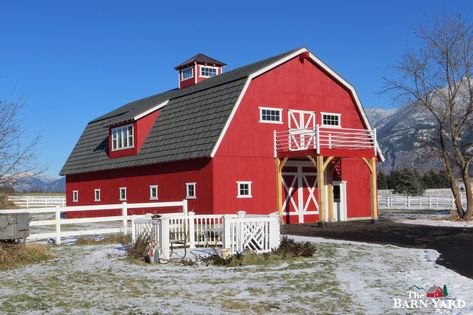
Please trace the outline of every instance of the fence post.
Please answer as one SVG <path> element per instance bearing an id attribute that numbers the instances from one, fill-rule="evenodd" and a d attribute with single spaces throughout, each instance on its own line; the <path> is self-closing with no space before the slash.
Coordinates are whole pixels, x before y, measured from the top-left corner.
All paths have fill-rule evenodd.
<path id="1" fill-rule="evenodd" d="M 432 197 L 433 196 L 429 195 L 429 209 L 432 209 Z"/>
<path id="2" fill-rule="evenodd" d="M 184 199 L 183 201 L 183 205 L 182 207 L 183 213 L 187 215 L 188 213 L 188 203 L 187 199 Z"/>
<path id="3" fill-rule="evenodd" d="M 411 208 L 411 203 L 410 196 L 407 196 L 407 206 L 410 211 Z"/>
<path id="4" fill-rule="evenodd" d="M 131 217 L 131 221 L 132 229 L 131 227 L 132 240 L 132 244 L 135 244 L 136 240 L 136 232 L 135 219 L 135 215 L 132 215 Z"/>
<path id="5" fill-rule="evenodd" d="M 187 217 L 188 221 L 188 234 L 189 244 L 190 248 L 195 248 L 195 217 L 194 219 L 195 213 L 191 211 Z"/>
<path id="6" fill-rule="evenodd" d="M 225 248 L 230 248 L 231 251 L 231 219 L 232 219 L 230 215 L 223 215 L 223 241 L 222 247 Z"/>
<path id="7" fill-rule="evenodd" d="M 170 259 L 170 254 L 169 249 L 170 251 L 169 234 L 169 218 L 165 217 L 161 217 L 160 221 L 161 225 L 159 239 L 162 258 L 166 259 Z"/>
<path id="8" fill-rule="evenodd" d="M 317 144 L 316 150 L 317 154 L 320 154 L 320 132 L 318 123 L 315 127 L 316 139 L 316 146 Z"/>
<path id="9" fill-rule="evenodd" d="M 124 235 L 127 235 L 128 222 L 127 215 L 127 202 L 123 202 L 122 205 L 122 213 L 123 225 Z"/>
<path id="10" fill-rule="evenodd" d="M 56 245 L 61 245 L 61 221 L 60 223 L 61 217 L 61 212 L 59 207 L 56 207 L 55 214 L 56 233 Z"/>
<path id="11" fill-rule="evenodd" d="M 269 235 L 269 244 L 270 250 L 272 250 L 278 248 L 280 244 L 280 217 L 278 213 L 274 213 L 270 214 Z"/>
<path id="12" fill-rule="evenodd" d="M 29 199 L 30 198 L 26 197 L 26 207 L 28 210 L 29 206 Z"/>

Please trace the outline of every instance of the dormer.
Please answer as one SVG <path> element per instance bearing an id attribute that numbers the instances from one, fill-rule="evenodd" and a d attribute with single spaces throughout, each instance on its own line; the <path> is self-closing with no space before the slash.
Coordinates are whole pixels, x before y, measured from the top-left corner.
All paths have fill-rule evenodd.
<path id="1" fill-rule="evenodd" d="M 193 57 L 187 60 L 175 67 L 179 74 L 178 80 L 179 84 L 179 88 L 184 88 L 189 86 L 194 85 L 208 78 L 221 74 L 226 64 L 215 59 L 209 57 L 203 54 L 198 54 Z"/>
<path id="2" fill-rule="evenodd" d="M 105 128 L 109 128 L 109 156 L 111 159 L 138 154 L 145 141 L 161 110 L 167 104 L 169 100 L 163 102 L 152 107 L 145 111 L 136 113 L 134 116 L 129 116 L 129 118 L 125 119 L 119 117 L 108 124 Z"/>

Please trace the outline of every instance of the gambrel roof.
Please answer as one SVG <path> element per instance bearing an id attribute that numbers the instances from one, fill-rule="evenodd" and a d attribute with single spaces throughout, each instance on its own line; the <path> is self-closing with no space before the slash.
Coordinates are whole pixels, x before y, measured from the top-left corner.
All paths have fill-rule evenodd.
<path id="1" fill-rule="evenodd" d="M 129 103 L 91 121 L 87 126 L 59 174 L 65 175 L 145 165 L 196 158 L 209 157 L 232 111 L 249 75 L 297 51 L 293 50 L 222 74 L 205 80 L 199 84 L 180 89 L 171 90 Z M 147 111 L 166 100 L 170 100 L 162 109 L 157 119 L 149 133 L 139 153 L 135 155 L 111 159 L 108 155 L 109 144 L 108 139 L 108 126 L 117 122 L 129 120 L 141 113 Z"/>
<path id="2" fill-rule="evenodd" d="M 210 157 L 214 155 L 227 129 L 252 78 L 257 76 L 307 51 L 305 48 L 300 48 L 239 68 L 205 80 L 197 84 L 181 89 L 174 89 L 129 103 L 89 122 L 87 126 L 59 174 L 66 175 L 140 166 L 168 162 Z M 161 106 L 160 113 L 157 118 L 138 154 L 110 159 L 108 155 L 109 150 L 108 131 L 107 126 L 126 121 L 132 120 L 141 114 L 151 111 Z M 354 90 L 350 85 L 314 56 L 310 54 L 311 59 L 322 67 L 348 88 L 352 92 L 365 124 L 371 130 L 370 124 Z M 382 153 L 378 151 L 383 161 Z"/>

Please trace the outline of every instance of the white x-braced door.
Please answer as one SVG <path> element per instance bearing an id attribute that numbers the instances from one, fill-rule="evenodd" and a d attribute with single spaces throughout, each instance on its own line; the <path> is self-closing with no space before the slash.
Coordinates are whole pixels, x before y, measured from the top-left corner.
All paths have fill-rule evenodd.
<path id="1" fill-rule="evenodd" d="M 289 150 L 293 151 L 306 150 L 315 145 L 315 135 L 316 117 L 315 112 L 309 111 L 293 110 L 289 110 L 288 116 L 289 138 Z"/>
<path id="2" fill-rule="evenodd" d="M 289 216 L 288 220 L 292 223 L 293 216 L 297 216 L 297 223 L 303 223 L 306 221 L 305 216 L 310 215 L 318 214 L 318 203 L 316 198 L 317 178 L 317 174 L 314 172 L 304 172 L 302 166 L 298 166 L 296 171 L 283 171 L 282 182 L 284 190 L 283 203 L 283 208 L 286 216 Z"/>

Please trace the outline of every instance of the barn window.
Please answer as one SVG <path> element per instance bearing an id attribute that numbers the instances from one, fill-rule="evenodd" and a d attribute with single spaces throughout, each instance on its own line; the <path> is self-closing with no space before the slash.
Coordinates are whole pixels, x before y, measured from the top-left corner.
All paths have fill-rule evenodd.
<path id="1" fill-rule="evenodd" d="M 186 198 L 189 199 L 195 199 L 196 197 L 196 183 L 186 183 Z"/>
<path id="2" fill-rule="evenodd" d="M 119 200 L 122 201 L 126 201 L 127 199 L 127 188 L 125 187 L 120 187 L 119 190 Z"/>
<path id="3" fill-rule="evenodd" d="M 158 200 L 158 186 L 156 185 L 151 185 L 150 187 L 149 185 L 150 200 Z"/>
<path id="4" fill-rule="evenodd" d="M 199 74 L 203 77 L 212 77 L 217 75 L 217 68 L 215 67 L 207 67 L 201 66 L 200 68 L 201 74 Z"/>
<path id="5" fill-rule="evenodd" d="M 322 126 L 327 127 L 341 127 L 341 114 L 333 113 L 322 113 Z"/>
<path id="6" fill-rule="evenodd" d="M 94 192 L 94 201 L 101 201 L 101 189 L 95 189 Z"/>
<path id="7" fill-rule="evenodd" d="M 113 151 L 131 148 L 135 147 L 134 146 L 134 130 L 133 125 L 128 125 L 124 126 L 115 128 L 112 129 L 112 149 Z"/>
<path id="8" fill-rule="evenodd" d="M 73 202 L 78 202 L 79 200 L 79 192 L 78 190 L 74 190 L 72 193 L 72 198 Z"/>
<path id="9" fill-rule="evenodd" d="M 237 198 L 252 198 L 252 193 L 251 189 L 252 183 L 251 181 L 237 181 L 237 187 L 238 191 Z"/>
<path id="10" fill-rule="evenodd" d="M 265 123 L 282 123 L 282 109 L 278 108 L 274 108 L 260 107 L 260 121 L 258 122 Z"/>
<path id="11" fill-rule="evenodd" d="M 185 68 L 181 71 L 181 80 L 185 80 L 189 79 L 193 77 L 193 66 Z"/>

